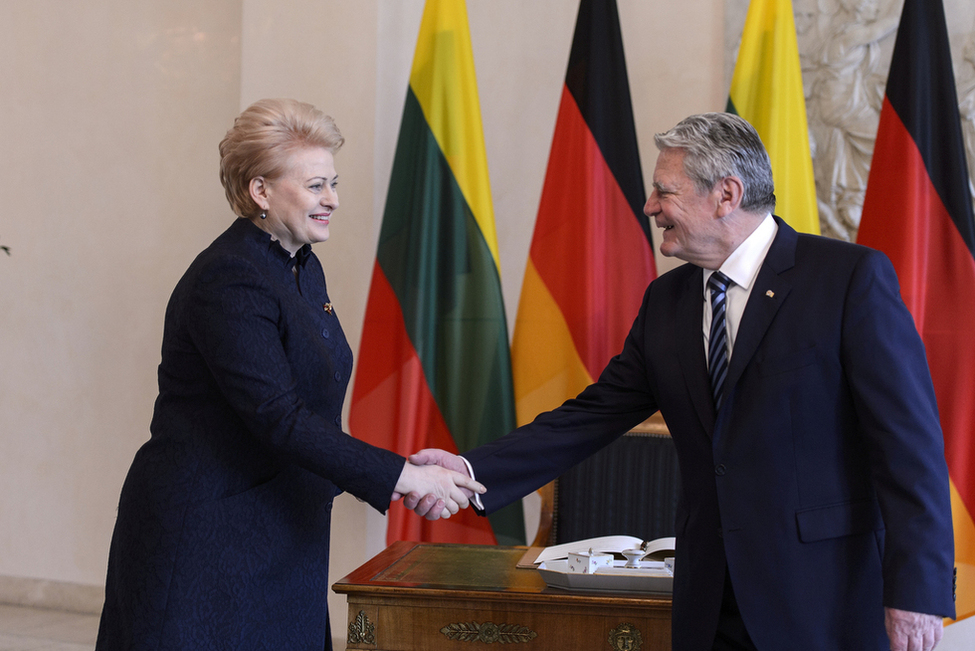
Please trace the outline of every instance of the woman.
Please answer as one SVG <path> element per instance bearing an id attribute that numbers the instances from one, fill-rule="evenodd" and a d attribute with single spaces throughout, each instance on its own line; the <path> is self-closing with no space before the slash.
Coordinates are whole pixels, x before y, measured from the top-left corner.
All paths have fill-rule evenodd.
<path id="1" fill-rule="evenodd" d="M 352 355 L 327 294 L 323 270 L 310 245 L 329 238 L 329 221 L 338 203 L 333 155 L 344 141 L 331 119 L 310 105 L 290 100 L 261 100 L 242 112 L 220 145 L 220 177 L 232 208 L 241 217 L 196 258 L 175 288 L 167 309 L 151 437 L 137 454 L 123 486 L 109 561 L 106 597 L 96 649 L 331 649 L 326 598 L 330 511 L 333 497 L 344 490 L 384 512 L 393 496 L 411 492 L 439 496 L 433 517 L 447 517 L 468 503 L 462 488 L 481 491 L 483 487 L 456 473 L 432 474 L 397 455 L 351 438 L 340 430 L 342 405 L 352 367 Z"/>

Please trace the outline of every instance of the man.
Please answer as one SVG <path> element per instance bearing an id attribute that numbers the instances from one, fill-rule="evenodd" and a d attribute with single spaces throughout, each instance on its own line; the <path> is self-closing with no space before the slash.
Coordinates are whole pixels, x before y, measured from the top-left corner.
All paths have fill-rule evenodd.
<path id="1" fill-rule="evenodd" d="M 651 283 L 622 351 L 584 393 L 507 436 L 464 454 L 473 475 L 488 488 L 480 506 L 488 513 L 540 487 L 660 409 L 675 442 L 681 470 L 673 612 L 673 649 L 692 651 L 712 649 L 931 650 L 941 638 L 941 616 L 952 616 L 953 547 L 947 473 L 936 404 L 923 348 L 911 316 L 902 302 L 893 268 L 885 256 L 866 247 L 798 233 L 772 214 L 775 200 L 769 158 L 756 132 L 747 122 L 728 113 L 692 116 L 654 139 L 660 151 L 645 212 L 663 231 L 662 253 L 688 262 Z M 460 458 L 425 450 L 410 460 L 462 468 Z"/>

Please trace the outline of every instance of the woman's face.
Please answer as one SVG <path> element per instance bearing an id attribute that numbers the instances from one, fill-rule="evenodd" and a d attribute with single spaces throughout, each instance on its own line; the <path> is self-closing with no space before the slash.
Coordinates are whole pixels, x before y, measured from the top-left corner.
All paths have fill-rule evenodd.
<path id="1" fill-rule="evenodd" d="M 251 181 L 251 193 L 258 205 L 266 209 L 266 219 L 255 218 L 255 222 L 280 242 L 281 246 L 293 254 L 304 245 L 326 241 L 329 236 L 329 224 L 332 214 L 339 204 L 337 192 L 337 181 L 332 152 L 320 147 L 307 147 L 297 151 L 289 158 L 286 174 L 272 181 L 259 177 Z"/>

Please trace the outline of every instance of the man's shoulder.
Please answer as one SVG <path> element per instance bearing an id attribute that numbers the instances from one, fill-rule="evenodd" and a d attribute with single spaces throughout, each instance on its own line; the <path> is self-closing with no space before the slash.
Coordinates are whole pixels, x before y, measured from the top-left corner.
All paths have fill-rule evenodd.
<path id="1" fill-rule="evenodd" d="M 797 234 L 793 271 L 795 279 L 814 278 L 817 285 L 835 288 L 839 285 L 845 285 L 857 278 L 886 278 L 896 283 L 896 273 L 890 259 L 884 252 L 863 245 L 827 237 L 805 234 Z"/>
<path id="2" fill-rule="evenodd" d="M 882 252 L 863 245 L 826 236 L 798 233 L 796 246 L 797 258 L 806 256 L 824 258 L 835 261 L 846 260 L 853 262 L 865 258 L 886 257 Z"/>
<path id="3" fill-rule="evenodd" d="M 852 242 L 822 235 L 816 235 L 796 231 L 782 218 L 775 214 L 774 218 L 778 226 L 778 231 L 773 246 L 790 246 L 793 241 L 798 253 L 817 255 L 825 255 L 857 258 L 879 252 L 874 249 Z"/>

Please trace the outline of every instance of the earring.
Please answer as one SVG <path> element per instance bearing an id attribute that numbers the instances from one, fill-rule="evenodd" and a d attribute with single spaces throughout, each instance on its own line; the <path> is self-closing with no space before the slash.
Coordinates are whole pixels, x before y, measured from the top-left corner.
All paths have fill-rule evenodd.
<path id="1" fill-rule="evenodd" d="M 260 217 L 262 220 L 267 218 L 267 212 L 265 209 L 260 215 Z"/>

